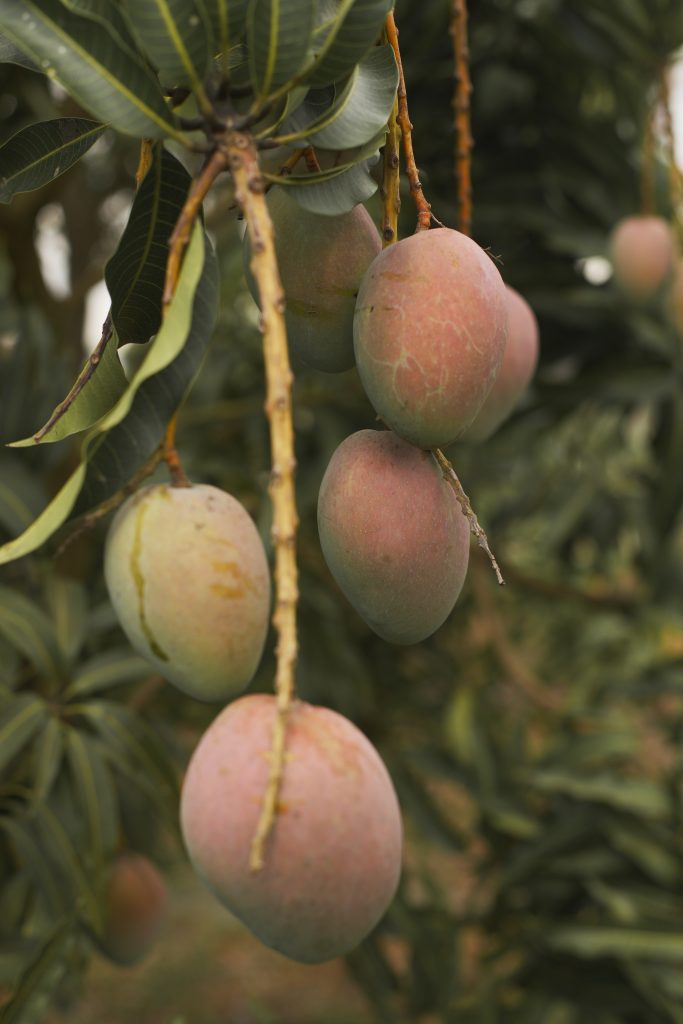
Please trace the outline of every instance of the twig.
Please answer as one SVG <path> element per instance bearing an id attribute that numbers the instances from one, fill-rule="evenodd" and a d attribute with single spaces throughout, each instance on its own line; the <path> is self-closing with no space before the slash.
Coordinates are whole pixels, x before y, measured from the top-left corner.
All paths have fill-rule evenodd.
<path id="1" fill-rule="evenodd" d="M 66 396 L 55 408 L 47 421 L 33 436 L 34 442 L 39 443 L 65 414 L 91 379 L 100 363 L 106 347 L 113 335 L 113 327 L 110 310 L 103 325 L 101 338 L 89 356 L 81 372 Z"/>
<path id="2" fill-rule="evenodd" d="M 398 240 L 398 218 L 401 206 L 400 191 L 400 161 L 399 157 L 400 137 L 400 131 L 397 120 L 398 112 L 398 98 L 396 97 L 388 124 L 388 131 L 384 149 L 382 193 L 383 199 L 382 240 L 383 248 Z"/>
<path id="3" fill-rule="evenodd" d="M 193 181 L 183 208 L 179 216 L 169 241 L 170 248 L 166 268 L 166 275 L 162 303 L 164 314 L 172 300 L 178 280 L 183 255 L 189 241 L 193 227 L 204 199 L 218 175 L 227 168 L 227 158 L 222 149 L 218 148 L 212 152 L 198 176 Z"/>
<path id="4" fill-rule="evenodd" d="M 450 30 L 453 40 L 455 64 L 455 77 L 456 85 L 453 103 L 455 115 L 455 133 L 456 141 L 455 162 L 456 178 L 458 186 L 458 211 L 459 230 L 466 235 L 471 235 L 472 208 L 471 159 L 472 140 L 470 121 L 470 96 L 472 88 L 469 72 L 469 56 L 467 18 L 467 0 L 453 0 L 453 19 Z"/>
<path id="5" fill-rule="evenodd" d="M 406 86 L 398 40 L 398 31 L 392 10 L 386 17 L 385 28 L 387 39 L 393 49 L 399 71 L 399 82 L 397 94 L 398 108 L 397 120 L 401 130 L 406 166 L 406 172 L 409 181 L 410 191 L 418 212 L 416 231 L 428 230 L 433 218 L 431 207 L 424 194 L 415 160 L 412 142 L 412 126 L 409 116 Z"/>
<path id="6" fill-rule="evenodd" d="M 153 140 L 143 138 L 141 142 L 138 166 L 135 174 L 136 187 L 139 188 L 146 175 L 153 163 L 154 149 L 154 144 Z"/>
<path id="7" fill-rule="evenodd" d="M 177 411 L 167 425 L 163 445 L 163 458 L 167 465 L 171 478 L 172 487 L 190 487 L 191 484 L 183 469 L 180 457 L 175 447 L 175 439 L 177 424 Z"/>
<path id="8" fill-rule="evenodd" d="M 660 72 L 660 101 L 663 114 L 665 144 L 669 175 L 669 186 L 673 217 L 676 228 L 675 236 L 678 250 L 681 250 L 681 216 L 683 212 L 683 179 L 676 161 L 676 156 L 674 126 L 670 100 L 669 68 L 665 65 Z"/>
<path id="9" fill-rule="evenodd" d="M 451 463 L 441 450 L 437 448 L 432 453 L 442 471 L 444 478 L 453 489 L 464 514 L 470 523 L 470 528 L 480 546 L 486 553 L 494 570 L 499 585 L 504 585 L 504 579 L 497 561 L 491 549 L 485 532 L 480 525 L 471 503 L 460 482 Z"/>
<path id="10" fill-rule="evenodd" d="M 273 229 L 265 198 L 265 185 L 258 163 L 257 151 L 250 136 L 237 132 L 229 132 L 222 143 L 233 179 L 236 199 L 245 217 L 251 246 L 251 270 L 258 285 L 267 387 L 266 410 L 270 424 L 272 465 L 269 489 L 273 506 L 273 538 L 275 549 L 275 577 L 276 597 L 273 623 L 277 632 L 276 705 L 269 773 L 260 816 L 250 850 L 250 870 L 257 871 L 263 868 L 265 845 L 275 822 L 278 798 L 284 770 L 287 721 L 294 694 L 294 672 L 297 654 L 296 610 L 298 597 L 298 586 L 295 541 L 298 522 L 294 486 L 295 465 L 291 399 L 292 377 L 289 361 L 284 314 L 284 297 L 275 253 Z"/>
<path id="11" fill-rule="evenodd" d="M 59 558 L 72 543 L 84 533 L 91 529 L 103 518 L 118 507 L 123 501 L 137 490 L 142 482 L 152 474 L 163 458 L 163 448 L 159 446 L 123 488 L 82 517 L 75 525 L 73 530 L 61 543 L 55 554 L 55 558 Z"/>
<path id="12" fill-rule="evenodd" d="M 307 169 L 309 173 L 318 172 L 322 169 L 321 168 L 319 163 L 313 146 L 309 146 L 304 149 L 303 153 Z"/>

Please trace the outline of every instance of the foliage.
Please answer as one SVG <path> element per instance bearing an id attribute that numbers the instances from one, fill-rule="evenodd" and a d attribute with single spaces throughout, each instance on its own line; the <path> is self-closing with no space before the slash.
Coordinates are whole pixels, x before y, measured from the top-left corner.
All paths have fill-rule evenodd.
<path id="1" fill-rule="evenodd" d="M 523 409 L 480 450 L 457 444 L 449 453 L 491 539 L 508 582 L 502 591 L 476 554 L 465 593 L 446 627 L 419 647 L 393 648 L 370 633 L 331 584 L 314 529 L 318 485 L 333 449 L 353 430 L 374 424 L 354 372 L 339 379 L 301 371 L 295 386 L 301 578 L 299 693 L 349 715 L 380 748 L 396 783 L 407 823 L 406 865 L 399 896 L 381 929 L 348 960 L 381 1021 L 533 1022 L 659 1023 L 683 1021 L 680 836 L 683 620 L 680 609 L 683 430 L 680 341 L 662 300 L 635 307 L 610 284 L 590 285 L 581 261 L 604 252 L 612 223 L 639 208 L 640 144 L 663 64 L 683 41 L 676 0 L 488 0 L 471 10 L 474 150 L 474 238 L 503 259 L 502 275 L 528 298 L 541 321 L 542 369 Z M 0 452 L 1 581 L 0 592 L 0 983 L 13 993 L 1 1020 L 37 1020 L 48 1000 L 72 996 L 101 920 L 103 868 L 122 847 L 144 850 L 167 864 L 180 856 L 175 830 L 179 777 L 188 751 L 214 712 L 168 690 L 125 645 L 103 593 L 100 524 L 78 534 L 75 520 L 128 484 L 158 446 L 167 420 L 180 403 L 179 445 L 189 477 L 222 486 L 241 499 L 268 538 L 268 444 L 257 317 L 245 290 L 231 190 L 218 184 L 187 252 L 171 313 L 160 328 L 167 240 L 198 165 L 196 122 L 228 67 L 237 117 L 259 114 L 249 130 L 282 146 L 265 172 L 311 209 L 333 213 L 373 196 L 372 169 L 396 88 L 394 63 L 376 41 L 388 3 L 165 3 L 179 32 L 169 34 L 155 2 L 118 5 L 105 0 L 7 0 L 0 9 L 2 150 L 5 243 L 0 256 L 0 440 L 29 442 Z M 435 215 L 454 225 L 449 3 L 404 1 L 397 7 L 418 161 Z M 106 263 L 115 330 L 92 380 L 39 444 L 33 441 L 81 369 L 84 295 Z M 32 234 L 48 203 L 62 210 L 70 248 L 71 291 L 57 299 L 44 285 Z M 127 136 L 173 140 L 171 149 L 155 145 L 151 168 L 132 202 L 137 143 Z M 279 174 L 295 146 L 315 145 L 320 171 Z M 272 689 L 272 641 L 252 689 Z M 672 215 L 666 167 L 657 176 L 659 209 Z M 131 210 L 117 237 L 107 223 L 117 205 Z M 416 219 L 406 190 L 400 227 L 409 234 Z M 223 58 L 213 61 L 209 40 L 220 39 Z"/>

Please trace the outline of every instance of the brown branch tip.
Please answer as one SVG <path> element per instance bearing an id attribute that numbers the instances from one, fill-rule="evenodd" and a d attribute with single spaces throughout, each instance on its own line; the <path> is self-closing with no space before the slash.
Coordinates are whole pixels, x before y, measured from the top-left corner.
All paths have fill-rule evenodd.
<path id="1" fill-rule="evenodd" d="M 225 134 L 221 144 L 233 181 L 236 200 L 245 218 L 251 249 L 251 269 L 258 286 L 266 377 L 266 410 L 270 427 L 272 464 L 269 490 L 273 506 L 273 523 L 272 534 L 275 550 L 275 609 L 273 621 L 277 634 L 276 711 L 273 727 L 269 772 L 258 824 L 252 840 L 249 865 L 252 871 L 259 871 L 264 864 L 266 842 L 275 824 L 286 755 L 286 732 L 289 712 L 295 693 L 294 673 L 297 655 L 296 611 L 298 598 L 298 580 L 295 545 L 298 522 L 294 485 L 295 462 L 291 396 L 292 382 L 284 317 L 284 296 L 275 253 L 273 229 L 265 198 L 264 182 L 259 168 L 257 151 L 250 136 L 234 131 Z"/>
<path id="2" fill-rule="evenodd" d="M 467 15 L 467 0 L 453 0 L 453 19 L 450 30 L 453 39 L 455 90 L 453 105 L 455 117 L 455 168 L 458 191 L 458 225 L 461 232 L 466 235 L 471 235 L 472 209 L 471 154 L 473 142 L 471 134 L 470 109 L 470 96 L 472 88 L 469 72 L 469 57 Z"/>
<path id="3" fill-rule="evenodd" d="M 433 450 L 433 454 L 440 468 L 445 479 L 453 489 L 462 510 L 469 522 L 471 531 L 488 557 L 494 570 L 498 584 L 502 586 L 505 582 L 497 561 L 490 547 L 486 533 L 481 526 L 469 500 L 451 463 L 439 448 Z"/>

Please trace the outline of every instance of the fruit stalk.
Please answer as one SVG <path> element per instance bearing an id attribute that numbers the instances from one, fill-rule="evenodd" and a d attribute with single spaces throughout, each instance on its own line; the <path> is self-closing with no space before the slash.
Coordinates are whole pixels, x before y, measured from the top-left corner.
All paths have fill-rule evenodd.
<path id="1" fill-rule="evenodd" d="M 236 200 L 245 217 L 252 252 L 250 267 L 258 286 L 267 385 L 266 408 L 271 434 L 272 467 L 269 490 L 273 506 L 272 536 L 275 548 L 275 580 L 276 596 L 273 623 L 278 635 L 275 687 L 278 707 L 273 730 L 269 776 L 259 821 L 253 838 L 250 855 L 250 869 L 255 872 L 263 868 L 265 844 L 274 825 L 285 758 L 285 745 L 288 714 L 294 695 L 294 675 L 297 653 L 296 615 L 298 588 L 295 542 L 298 522 L 294 484 L 295 461 L 291 398 L 293 376 L 290 368 L 284 314 L 284 295 L 275 253 L 273 228 L 265 197 L 265 185 L 259 166 L 257 152 L 250 135 L 234 131 L 226 133 L 222 146 L 233 179 Z"/>
<path id="2" fill-rule="evenodd" d="M 469 236 L 471 232 L 472 207 L 471 168 L 471 152 L 473 141 L 471 134 L 470 115 L 470 94 L 472 89 L 469 71 L 469 57 L 467 15 L 467 0 L 453 0 L 453 19 L 450 30 L 453 40 L 455 64 L 455 92 L 453 103 L 455 118 L 456 157 L 455 166 L 458 189 L 458 227 L 461 232 Z"/>
<path id="3" fill-rule="evenodd" d="M 397 120 L 398 114 L 398 99 L 396 99 L 390 116 L 384 154 L 382 192 L 383 202 L 382 239 L 383 248 L 398 240 L 398 218 L 401 206 L 400 191 L 400 163 L 399 159 L 400 141 L 400 131 Z"/>
<path id="4" fill-rule="evenodd" d="M 671 109 L 670 94 L 669 69 L 665 66 L 662 70 L 660 76 L 660 102 L 663 115 L 663 122 L 665 142 L 669 174 L 669 187 L 675 230 L 675 237 L 679 254 L 682 247 L 681 226 L 679 212 L 683 203 L 683 177 L 676 161 L 676 150 L 673 118 Z"/>
<path id="5" fill-rule="evenodd" d="M 397 94 L 398 108 L 398 123 L 401 130 L 406 166 L 406 173 L 409 181 L 410 191 L 418 212 L 416 231 L 428 230 L 432 219 L 431 206 L 425 197 L 415 161 L 412 143 L 412 124 L 409 116 L 406 86 L 398 40 L 398 31 L 392 10 L 386 17 L 385 28 L 387 39 L 393 49 L 397 64 L 399 75 L 399 82 Z"/>
<path id="6" fill-rule="evenodd" d="M 488 557 L 494 570 L 499 585 L 504 585 L 504 579 L 497 561 L 490 547 L 487 536 L 480 524 L 469 499 L 451 463 L 442 451 L 437 448 L 432 450 L 433 455 L 442 471 L 444 478 L 453 489 L 463 512 L 470 524 L 471 531 Z"/>

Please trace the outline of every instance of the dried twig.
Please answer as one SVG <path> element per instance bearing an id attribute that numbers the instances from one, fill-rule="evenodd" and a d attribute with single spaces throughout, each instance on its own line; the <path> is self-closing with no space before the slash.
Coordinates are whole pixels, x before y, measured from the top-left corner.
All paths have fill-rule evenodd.
<path id="1" fill-rule="evenodd" d="M 278 635 L 276 677 L 275 682 L 277 709 L 274 723 L 269 775 L 259 821 L 253 838 L 250 857 L 250 869 L 255 872 L 263 868 L 265 845 L 275 822 L 278 798 L 284 770 L 287 721 L 294 694 L 294 675 L 297 653 L 296 611 L 298 596 L 298 581 L 295 546 L 296 530 L 298 523 L 294 485 L 295 459 L 291 401 L 292 375 L 289 362 L 284 314 L 284 297 L 274 247 L 273 229 L 264 194 L 265 188 L 254 143 L 248 135 L 230 131 L 222 143 L 234 184 L 236 199 L 245 217 L 251 246 L 251 270 L 258 285 L 267 387 L 266 410 L 270 425 L 272 457 L 270 492 L 273 508 L 273 537 L 275 548 L 275 576 L 276 596 L 273 622 Z"/>
<path id="2" fill-rule="evenodd" d="M 407 100 L 407 94 L 405 80 L 398 41 L 398 31 L 392 10 L 386 17 L 385 28 L 387 39 L 393 49 L 399 72 L 399 82 L 397 95 L 398 105 L 397 119 L 401 130 L 406 166 L 406 172 L 409 181 L 410 191 L 418 212 L 416 231 L 428 230 L 432 219 L 431 206 L 425 197 L 416 164 L 412 143 L 412 125 L 410 121 Z"/>
<path id="3" fill-rule="evenodd" d="M 499 585 L 504 585 L 504 579 L 497 561 L 489 545 L 486 534 L 481 526 L 468 498 L 451 463 L 441 450 L 437 448 L 432 453 L 442 471 L 444 478 L 453 489 L 464 514 L 469 521 L 471 531 L 487 555 L 495 572 Z"/>
<path id="4" fill-rule="evenodd" d="M 384 149 L 382 193 L 383 199 L 382 244 L 386 247 L 398 240 L 398 218 L 401 206 L 400 191 L 400 162 L 399 158 L 400 132 L 397 119 L 398 113 L 398 97 L 394 103 L 388 125 L 388 131 Z"/>
<path id="5" fill-rule="evenodd" d="M 470 104 L 471 84 L 469 72 L 469 57 L 467 19 L 467 0 L 453 0 L 453 19 L 450 31 L 453 38 L 456 88 L 453 103 L 455 118 L 455 133 L 456 143 L 455 166 L 458 189 L 459 231 L 469 236 L 471 232 L 472 208 L 471 167 L 471 151 L 473 142 L 471 134 L 470 117 Z"/>

